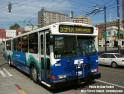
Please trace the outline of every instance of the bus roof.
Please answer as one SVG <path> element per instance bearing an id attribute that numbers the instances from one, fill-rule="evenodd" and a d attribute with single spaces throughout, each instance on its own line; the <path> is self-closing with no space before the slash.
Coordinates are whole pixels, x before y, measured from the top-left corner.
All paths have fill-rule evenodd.
<path id="1" fill-rule="evenodd" d="M 9 40 L 20 37 L 26 35 L 37 32 L 48 29 L 50 29 L 54 26 L 57 26 L 62 24 L 63 25 L 70 25 L 83 26 L 96 28 L 94 26 L 86 24 L 79 23 L 69 22 L 57 22 L 59 23 L 50 24 L 52 25 L 45 26 L 41 28 L 36 29 L 31 31 L 17 36 L 12 38 L 8 39 Z M 6 39 L 6 41 L 7 41 L 7 40 Z"/>

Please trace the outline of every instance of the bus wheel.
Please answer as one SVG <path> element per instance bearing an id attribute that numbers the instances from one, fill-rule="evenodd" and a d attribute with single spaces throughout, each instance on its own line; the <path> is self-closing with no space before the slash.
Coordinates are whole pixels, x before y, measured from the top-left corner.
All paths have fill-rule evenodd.
<path id="1" fill-rule="evenodd" d="M 35 65 L 34 65 L 32 66 L 31 67 L 31 71 L 30 69 L 31 73 L 31 78 L 36 84 L 38 81 L 38 76 L 37 69 Z"/>

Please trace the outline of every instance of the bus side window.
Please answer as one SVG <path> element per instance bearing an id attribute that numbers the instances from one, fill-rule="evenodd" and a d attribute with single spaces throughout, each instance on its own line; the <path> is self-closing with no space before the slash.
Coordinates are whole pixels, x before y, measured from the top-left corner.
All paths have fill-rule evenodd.
<path id="1" fill-rule="evenodd" d="M 29 52 L 32 53 L 38 53 L 38 33 L 36 32 L 37 33 L 30 34 L 29 37 Z"/>
<path id="2" fill-rule="evenodd" d="M 18 39 L 17 37 L 17 41 L 16 45 L 17 49 L 15 50 L 20 51 L 21 51 L 21 37 L 19 37 Z"/>
<path id="3" fill-rule="evenodd" d="M 17 38 L 13 40 L 13 43 L 14 51 L 17 51 L 18 42 L 17 44 L 18 40 Z"/>
<path id="4" fill-rule="evenodd" d="M 14 51 L 16 51 L 16 39 L 14 39 L 13 42 Z"/>
<path id="5" fill-rule="evenodd" d="M 28 35 L 22 37 L 22 43 L 21 41 L 22 47 L 22 52 L 28 52 Z"/>

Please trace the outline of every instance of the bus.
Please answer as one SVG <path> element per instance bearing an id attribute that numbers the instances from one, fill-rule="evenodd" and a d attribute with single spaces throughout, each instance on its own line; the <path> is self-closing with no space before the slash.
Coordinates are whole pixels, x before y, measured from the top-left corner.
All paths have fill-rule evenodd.
<path id="1" fill-rule="evenodd" d="M 92 81 L 101 77 L 101 73 L 99 72 L 98 63 L 98 31 L 94 26 L 85 24 L 69 22 L 61 22 L 53 24 L 22 34 L 8 40 L 6 40 L 5 45 L 5 56 L 7 61 L 10 66 L 14 66 L 24 72 L 30 75 L 31 79 L 35 82 L 40 82 L 45 85 L 49 87 L 58 87 L 66 85 L 79 84 L 83 82 L 87 82 Z"/>

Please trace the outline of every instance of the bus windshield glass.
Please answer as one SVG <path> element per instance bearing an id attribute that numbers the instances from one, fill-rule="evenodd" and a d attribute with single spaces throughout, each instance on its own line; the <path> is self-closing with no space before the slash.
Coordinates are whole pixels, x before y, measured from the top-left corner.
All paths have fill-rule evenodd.
<path id="1" fill-rule="evenodd" d="M 78 44 L 77 49 L 78 56 L 82 57 L 83 56 L 91 56 L 96 55 L 97 51 L 96 50 L 95 45 L 94 41 L 95 43 L 94 38 L 89 37 L 91 38 L 86 37 L 88 38 L 80 37 L 77 38 L 78 42 L 77 40 Z"/>
<path id="2" fill-rule="evenodd" d="M 87 38 L 76 36 L 54 36 L 54 55 L 55 59 L 68 58 L 80 56 L 80 57 L 95 55 L 96 53 L 96 49 L 94 43 L 94 38 L 88 38 L 87 36 Z"/>

